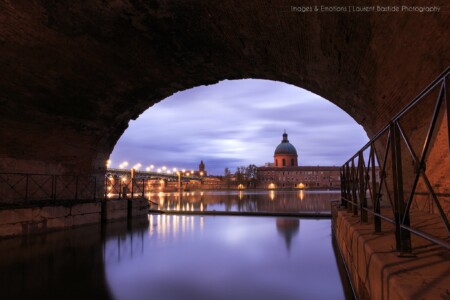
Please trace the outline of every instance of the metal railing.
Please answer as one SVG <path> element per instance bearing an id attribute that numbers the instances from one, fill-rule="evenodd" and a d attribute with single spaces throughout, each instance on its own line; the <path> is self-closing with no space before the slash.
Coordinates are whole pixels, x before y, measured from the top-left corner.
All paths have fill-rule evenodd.
<path id="1" fill-rule="evenodd" d="M 105 199 L 113 198 L 118 199 L 126 198 L 130 199 L 137 198 L 145 198 L 145 184 L 147 180 L 144 178 L 124 178 L 109 176 L 105 176 Z"/>
<path id="2" fill-rule="evenodd" d="M 411 233 L 421 237 L 450 250 L 449 203 L 444 204 L 444 198 L 450 199 L 448 192 L 449 174 L 438 174 L 438 170 L 448 171 L 450 167 L 449 161 L 450 155 L 450 108 L 449 83 L 450 67 L 438 77 L 403 109 L 360 150 L 341 167 L 341 205 L 360 217 L 361 222 L 368 222 L 368 213 L 373 214 L 374 232 L 381 232 L 381 220 L 395 224 L 396 251 L 403 253 L 408 253 L 412 251 L 411 242 Z M 411 208 L 421 211 L 427 208 L 427 213 L 432 213 L 439 216 L 440 224 L 447 232 L 447 238 L 439 238 L 421 228 L 414 228 L 411 224 Z M 383 206 L 392 208 L 386 211 L 381 209 L 382 198 L 386 198 L 390 201 Z M 427 170 L 427 164 L 435 166 L 431 170 Z"/>
<path id="3" fill-rule="evenodd" d="M 96 200 L 96 194 L 97 184 L 95 176 L 63 175 L 35 174 L 13 173 L 0 173 L 0 203 L 5 204 L 14 204 L 33 201 L 54 200 Z"/>

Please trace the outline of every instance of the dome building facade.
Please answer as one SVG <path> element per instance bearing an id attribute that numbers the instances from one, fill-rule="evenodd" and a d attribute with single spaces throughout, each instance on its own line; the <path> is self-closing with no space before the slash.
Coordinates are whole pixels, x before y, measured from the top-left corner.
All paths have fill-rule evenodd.
<path id="1" fill-rule="evenodd" d="M 266 166 L 257 168 L 257 178 L 256 187 L 267 189 L 306 189 L 312 188 L 321 189 L 340 189 L 340 167 L 332 166 L 298 166 L 298 155 L 295 146 L 288 141 L 288 134 L 284 130 L 282 142 L 275 148 L 274 155 L 274 159 L 273 163 L 267 163 Z"/>
<path id="2" fill-rule="evenodd" d="M 290 143 L 289 144 L 288 135 L 284 130 L 283 137 L 283 138 L 281 142 L 276 148 L 274 154 L 274 166 L 277 167 L 297 167 L 298 165 L 298 155 L 295 147 Z"/>

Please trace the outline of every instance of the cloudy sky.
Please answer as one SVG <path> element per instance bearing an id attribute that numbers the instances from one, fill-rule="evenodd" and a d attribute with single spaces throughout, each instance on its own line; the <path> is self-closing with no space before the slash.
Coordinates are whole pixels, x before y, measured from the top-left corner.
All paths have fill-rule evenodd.
<path id="1" fill-rule="evenodd" d="M 273 154 L 276 147 L 281 141 L 284 128 L 287 132 L 289 140 L 297 148 L 299 165 L 340 165 L 344 162 L 369 140 L 363 128 L 342 110 L 330 102 L 310 92 L 288 84 L 272 81 L 247 79 L 241 80 L 223 81 L 215 85 L 198 87 L 177 93 L 148 109 L 135 121 L 131 121 L 128 128 L 116 145 L 111 156 L 111 167 L 118 167 L 121 162 L 128 161 L 130 166 L 138 163 L 142 163 L 142 169 L 152 164 L 157 168 L 163 166 L 198 170 L 199 161 L 203 160 L 209 174 L 223 175 L 225 166 L 233 171 L 239 166 L 254 164 L 258 166 L 273 161 Z"/>

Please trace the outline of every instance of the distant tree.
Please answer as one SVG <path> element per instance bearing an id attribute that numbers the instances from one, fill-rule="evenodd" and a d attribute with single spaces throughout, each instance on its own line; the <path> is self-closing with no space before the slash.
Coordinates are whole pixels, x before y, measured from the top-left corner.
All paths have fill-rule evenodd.
<path id="1" fill-rule="evenodd" d="M 236 180 L 239 183 L 243 183 L 241 182 L 245 180 L 245 167 L 237 167 L 235 174 Z"/>
<path id="2" fill-rule="evenodd" d="M 256 179 L 257 177 L 257 166 L 253 164 L 250 164 L 250 165 L 246 167 L 246 176 L 248 180 Z"/>
<path id="3" fill-rule="evenodd" d="M 224 175 L 225 177 L 229 177 L 231 174 L 231 173 L 228 167 L 226 167 L 224 171 Z"/>

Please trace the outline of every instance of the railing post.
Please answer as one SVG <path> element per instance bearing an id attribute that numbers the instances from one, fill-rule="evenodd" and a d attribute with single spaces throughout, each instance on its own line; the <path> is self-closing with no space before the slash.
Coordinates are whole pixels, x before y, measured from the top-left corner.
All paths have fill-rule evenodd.
<path id="1" fill-rule="evenodd" d="M 135 175 L 135 170 L 133 167 L 130 171 L 131 185 L 131 197 L 129 198 L 133 199 L 134 197 L 134 191 Z"/>
<path id="2" fill-rule="evenodd" d="M 108 176 L 105 176 L 105 180 L 104 191 L 104 200 L 108 199 L 107 198 L 108 190 L 108 186 L 109 180 Z"/>
<path id="3" fill-rule="evenodd" d="M 358 215 L 358 199 L 356 191 L 357 187 L 357 174 L 355 169 L 354 158 L 352 159 L 351 172 L 351 178 L 352 200 L 352 205 L 353 215 L 356 216 Z"/>
<path id="4" fill-rule="evenodd" d="M 381 231 L 381 218 L 376 214 L 380 214 L 380 196 L 378 193 L 378 189 L 376 179 L 375 155 L 375 146 L 376 145 L 372 144 L 371 153 L 371 168 L 372 190 L 372 196 L 374 207 L 374 213 L 375 211 L 374 220 L 374 229 L 376 233 L 380 233 Z"/>
<path id="5" fill-rule="evenodd" d="M 396 248 L 399 253 L 411 253 L 411 241 L 410 232 L 402 229 L 401 225 L 405 225 L 409 226 L 409 214 L 405 216 L 405 208 L 403 190 L 402 165 L 400 134 L 397 124 L 393 122 L 390 124 L 391 140 L 392 169 L 392 171 L 394 194 L 394 209 L 396 237 Z M 404 220 L 404 224 L 402 224 L 402 220 Z"/>
<path id="6" fill-rule="evenodd" d="M 142 198 L 145 198 L 145 178 L 143 178 L 142 181 Z"/>
<path id="7" fill-rule="evenodd" d="M 345 163 L 341 168 L 340 172 L 341 190 L 341 205 L 342 207 L 346 207 L 346 201 L 343 199 L 346 199 L 345 184 L 345 174 L 344 176 L 345 170 Z"/>
<path id="8" fill-rule="evenodd" d="M 119 196 L 118 199 L 121 199 L 122 197 L 122 179 L 123 178 L 119 177 L 119 193 L 118 191 Z"/>
<path id="9" fill-rule="evenodd" d="M 358 166 L 359 188 L 360 211 L 361 217 L 361 223 L 365 223 L 368 221 L 368 217 L 366 209 L 367 207 L 366 188 L 366 184 L 365 186 L 366 181 L 364 169 L 364 164 L 363 151 L 359 152 L 358 162 Z"/>
<path id="10" fill-rule="evenodd" d="M 353 204 L 348 202 L 349 201 L 353 201 L 352 196 L 352 192 L 351 188 L 352 180 L 351 173 L 350 164 L 351 163 L 347 162 L 346 169 L 346 185 L 347 193 L 346 191 L 347 199 L 347 210 L 348 212 L 352 212 L 353 206 Z"/>

